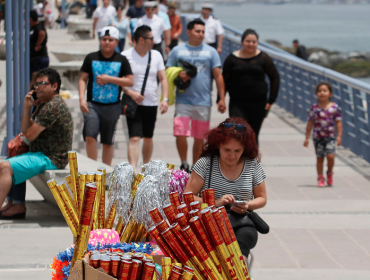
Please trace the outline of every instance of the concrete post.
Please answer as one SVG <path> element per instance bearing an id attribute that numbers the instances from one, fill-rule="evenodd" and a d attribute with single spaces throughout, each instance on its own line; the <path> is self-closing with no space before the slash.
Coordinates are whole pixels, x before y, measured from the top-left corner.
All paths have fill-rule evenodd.
<path id="1" fill-rule="evenodd" d="M 19 26 L 19 49 L 20 67 L 19 71 L 20 83 L 20 92 L 19 96 L 20 106 L 20 115 L 22 115 L 24 104 L 24 97 L 27 92 L 27 84 L 28 86 L 26 75 L 26 64 L 25 57 L 26 59 L 25 48 L 25 9 L 23 1 L 18 1 L 19 6 L 18 10 L 19 14 L 18 20 Z M 21 132 L 21 130 L 19 126 L 19 131 L 17 131 L 17 134 Z"/>
<path id="2" fill-rule="evenodd" d="M 19 22 L 17 17 L 19 16 L 19 11 L 18 13 L 19 7 L 18 3 L 22 0 L 16 0 L 12 1 L 13 7 L 13 17 L 12 15 L 13 25 L 13 88 L 14 116 L 14 134 L 17 135 L 20 130 L 20 103 L 19 101 L 20 91 L 19 68 L 20 70 L 19 64 L 20 60 L 19 59 L 19 47 L 20 49 L 19 40 Z"/>

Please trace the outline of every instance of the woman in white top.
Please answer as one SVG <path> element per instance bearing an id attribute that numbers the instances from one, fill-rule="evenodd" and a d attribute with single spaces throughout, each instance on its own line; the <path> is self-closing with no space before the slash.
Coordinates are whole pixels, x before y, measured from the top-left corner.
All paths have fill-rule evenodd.
<path id="1" fill-rule="evenodd" d="M 202 189 L 213 188 L 215 191 L 215 206 L 218 207 L 224 206 L 231 214 L 241 217 L 245 215 L 247 210 L 253 210 L 265 207 L 267 199 L 264 179 L 265 181 L 266 176 L 260 164 L 260 157 L 253 130 L 246 121 L 240 118 L 229 118 L 207 133 L 200 158 L 194 166 L 187 185 L 184 192 L 192 192 L 195 200 L 202 202 L 202 198 L 198 196 Z M 258 235 L 253 223 L 234 229 L 235 234 L 241 250 L 246 261 L 249 252 L 257 243 Z M 245 201 L 236 205 L 235 201 Z"/>

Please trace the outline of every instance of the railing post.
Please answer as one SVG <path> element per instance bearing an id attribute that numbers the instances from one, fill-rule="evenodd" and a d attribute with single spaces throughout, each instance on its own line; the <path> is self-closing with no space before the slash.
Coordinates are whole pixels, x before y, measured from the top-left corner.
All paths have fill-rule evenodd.
<path id="1" fill-rule="evenodd" d="M 18 1 L 19 5 L 19 39 L 20 37 L 19 44 L 19 51 L 20 65 L 19 74 L 20 80 L 20 84 L 19 105 L 20 103 L 19 110 L 20 114 L 22 114 L 24 105 L 24 97 L 26 93 L 26 89 L 28 82 L 26 78 L 26 74 L 25 70 L 26 66 L 25 59 L 25 23 L 25 14 L 23 1 L 21 0 L 22 1 Z M 19 130 L 15 133 L 20 134 L 21 130 L 19 125 Z"/>
<path id="2" fill-rule="evenodd" d="M 6 32 L 6 98 L 7 120 L 7 134 L 4 139 L 1 153 L 2 157 L 7 155 L 7 145 L 10 140 L 14 138 L 13 125 L 13 105 L 12 94 L 13 90 L 12 63 L 12 16 L 11 18 L 12 12 L 12 0 L 6 0 L 5 12 Z"/>
<path id="3" fill-rule="evenodd" d="M 61 23 L 60 28 L 63 29 L 66 27 L 65 22 L 65 8 L 66 0 L 62 0 L 61 16 Z"/>
<path id="4" fill-rule="evenodd" d="M 19 98 L 20 86 L 19 88 L 20 83 L 19 76 L 19 34 L 20 34 L 19 29 L 19 23 L 17 17 L 19 15 L 18 11 L 19 6 L 18 3 L 21 0 L 12 1 L 13 7 L 13 14 L 12 18 L 13 22 L 13 85 L 14 91 L 13 90 L 14 113 L 14 132 L 16 136 L 20 129 L 20 125 Z"/>
<path id="5" fill-rule="evenodd" d="M 30 81 L 31 80 L 30 75 L 30 16 L 31 6 L 33 5 L 32 1 L 26 1 L 25 4 L 25 27 L 24 25 L 25 31 L 25 73 L 26 81 Z"/>

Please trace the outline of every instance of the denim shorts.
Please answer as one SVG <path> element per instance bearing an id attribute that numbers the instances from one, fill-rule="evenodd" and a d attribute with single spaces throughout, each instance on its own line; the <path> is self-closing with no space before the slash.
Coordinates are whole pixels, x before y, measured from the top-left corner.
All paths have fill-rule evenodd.
<path id="1" fill-rule="evenodd" d="M 27 180 L 48 170 L 53 170 L 58 169 L 50 160 L 48 157 L 41 152 L 28 152 L 21 155 L 14 157 L 6 159 L 4 160 L 9 162 L 13 171 L 13 180 L 14 184 L 19 184 Z"/>
<path id="2" fill-rule="evenodd" d="M 317 157 L 325 157 L 325 155 L 330 154 L 335 154 L 336 146 L 335 138 L 327 137 L 325 138 L 315 138 L 313 139 L 316 153 Z"/>

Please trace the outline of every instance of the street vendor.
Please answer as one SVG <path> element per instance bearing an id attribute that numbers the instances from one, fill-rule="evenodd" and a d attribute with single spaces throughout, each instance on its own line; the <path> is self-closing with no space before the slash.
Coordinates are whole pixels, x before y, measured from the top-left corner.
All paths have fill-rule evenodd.
<path id="1" fill-rule="evenodd" d="M 61 83 L 61 77 L 55 69 L 47 68 L 39 71 L 36 75 L 35 90 L 31 90 L 25 97 L 24 102 L 24 107 L 21 122 L 21 128 L 22 132 L 29 144 L 29 152 L 7 159 L 0 164 L 0 206 L 3 205 L 5 199 L 8 193 L 9 200 L 7 204 L 0 209 L 1 213 L 0 219 L 24 219 L 26 214 L 26 208 L 24 203 L 17 204 L 11 198 L 11 188 L 12 182 L 16 185 L 44 172 L 45 170 L 62 169 L 68 164 L 68 153 L 72 148 L 73 126 L 73 121 L 72 116 L 68 107 L 59 94 Z M 34 104 L 38 106 L 31 117 L 31 109 Z M 34 91 L 37 93 L 33 95 Z"/>

